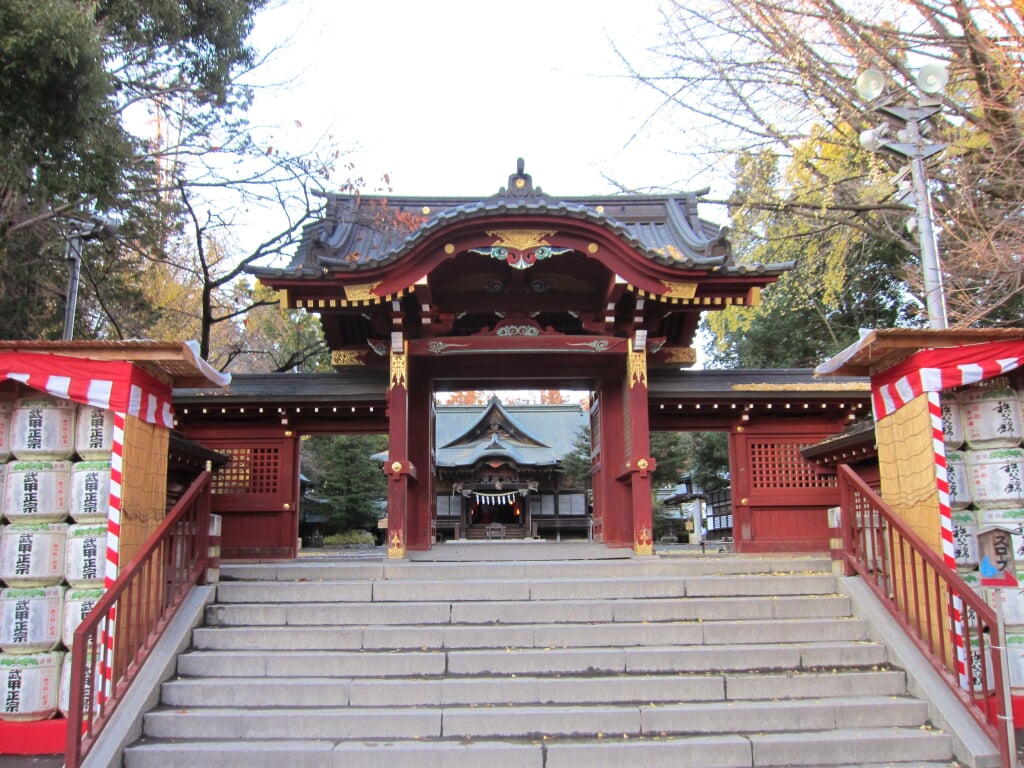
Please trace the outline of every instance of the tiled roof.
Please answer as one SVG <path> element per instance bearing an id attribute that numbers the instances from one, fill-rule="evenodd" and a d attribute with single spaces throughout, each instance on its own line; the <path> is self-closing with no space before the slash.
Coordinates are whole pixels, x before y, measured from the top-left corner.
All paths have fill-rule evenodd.
<path id="1" fill-rule="evenodd" d="M 553 466 L 565 455 L 572 452 L 578 431 L 588 425 L 588 415 L 580 406 L 520 405 L 499 405 L 493 401 L 487 406 L 438 406 L 436 412 L 435 437 L 437 448 L 437 465 L 444 467 L 470 466 L 486 458 L 506 459 L 523 466 Z M 480 428 L 492 421 L 495 410 L 508 435 L 484 434 Z"/>
<path id="2" fill-rule="evenodd" d="M 606 229 L 652 262 L 682 269 L 715 268 L 727 274 L 784 272 L 790 265 L 733 265 L 726 229 L 698 217 L 698 202 L 706 191 L 661 196 L 628 194 L 603 196 L 554 198 L 533 187 L 528 174 L 519 173 L 510 176 L 509 187 L 488 198 L 386 197 L 328 194 L 324 219 L 307 225 L 293 261 L 285 268 L 253 268 L 252 273 L 265 278 L 295 277 L 320 278 L 327 272 L 357 272 L 378 268 L 398 261 L 424 239 L 453 224 L 502 215 L 522 215 L 586 221 Z"/>

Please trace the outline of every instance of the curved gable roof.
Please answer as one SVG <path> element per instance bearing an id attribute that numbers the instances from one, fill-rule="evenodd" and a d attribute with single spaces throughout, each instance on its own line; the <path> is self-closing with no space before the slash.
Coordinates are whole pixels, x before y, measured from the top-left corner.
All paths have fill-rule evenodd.
<path id="1" fill-rule="evenodd" d="M 495 433 L 493 427 L 499 425 L 516 442 L 537 447 L 549 448 L 549 445 L 533 436 L 517 422 L 513 416 L 502 406 L 500 399 L 495 396 L 490 399 L 487 406 L 472 425 L 457 436 L 439 447 L 447 449 L 470 444 L 477 445 L 489 434 L 493 435 L 491 439 L 492 444 L 503 445 L 508 442 L 494 439 Z"/>
<path id="2" fill-rule="evenodd" d="M 510 176 L 508 185 L 489 198 L 393 197 L 328 194 L 324 218 L 306 226 L 293 261 L 285 268 L 251 268 L 251 273 L 265 280 L 296 278 L 313 279 L 378 270 L 399 263 L 419 245 L 454 225 L 507 216 L 519 216 L 585 223 L 606 231 L 610 236 L 624 243 L 642 259 L 675 270 L 714 270 L 722 274 L 781 273 L 792 265 L 734 265 L 726 229 L 698 216 L 698 202 L 708 190 L 672 195 L 612 195 L 555 199 L 533 186 L 531 176 L 523 172 L 521 160 L 517 173 Z"/>

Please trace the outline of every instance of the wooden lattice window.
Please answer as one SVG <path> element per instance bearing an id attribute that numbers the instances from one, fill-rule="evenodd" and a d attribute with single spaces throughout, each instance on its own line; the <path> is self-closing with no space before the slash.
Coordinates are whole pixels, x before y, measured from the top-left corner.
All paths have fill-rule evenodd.
<path id="1" fill-rule="evenodd" d="M 213 477 L 211 485 L 211 493 L 225 495 L 249 494 L 254 495 L 275 495 L 279 493 L 279 474 L 280 466 L 279 449 L 275 447 L 260 447 L 246 448 L 218 448 L 221 453 L 228 454 L 229 460 Z"/>
<path id="2" fill-rule="evenodd" d="M 771 442 L 752 442 L 749 447 L 751 487 L 764 489 L 803 488 L 807 489 L 835 487 L 837 483 L 835 474 L 820 474 L 814 465 L 804 459 L 799 452 L 806 444 L 773 441 Z"/>

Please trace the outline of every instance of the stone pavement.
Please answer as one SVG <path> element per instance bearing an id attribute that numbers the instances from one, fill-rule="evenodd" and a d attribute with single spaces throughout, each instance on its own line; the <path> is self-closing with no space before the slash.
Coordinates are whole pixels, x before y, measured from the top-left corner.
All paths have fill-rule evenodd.
<path id="1" fill-rule="evenodd" d="M 57 755 L 27 756 L 0 755 L 0 768 L 62 768 L 64 761 L 62 753 Z"/>

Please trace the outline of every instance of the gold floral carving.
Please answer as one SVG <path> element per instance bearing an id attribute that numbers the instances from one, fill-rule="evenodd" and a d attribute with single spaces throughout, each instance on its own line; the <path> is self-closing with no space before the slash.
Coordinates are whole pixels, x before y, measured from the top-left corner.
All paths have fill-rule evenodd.
<path id="1" fill-rule="evenodd" d="M 389 559 L 395 559 L 404 558 L 406 554 L 406 550 L 402 528 L 394 530 L 389 530 L 389 542 L 387 554 Z"/>
<path id="2" fill-rule="evenodd" d="M 390 356 L 390 387 L 394 388 L 399 386 L 407 388 L 407 374 L 408 358 L 406 354 L 402 353 L 392 353 Z"/>
<path id="3" fill-rule="evenodd" d="M 698 283 L 684 282 L 674 282 L 662 280 L 662 283 L 669 291 L 660 297 L 662 298 L 690 300 L 694 298 L 698 287 Z"/>
<path id="4" fill-rule="evenodd" d="M 653 540 L 650 529 L 646 527 L 643 527 L 636 532 L 634 546 L 634 552 L 638 555 L 653 555 Z"/>
<path id="5" fill-rule="evenodd" d="M 377 301 L 380 297 L 373 292 L 380 284 L 380 282 L 355 285 L 348 285 L 343 287 L 345 294 L 347 300 L 351 302 L 362 301 Z"/>
<path id="6" fill-rule="evenodd" d="M 646 388 L 648 384 L 647 366 L 646 359 L 646 352 L 642 351 L 636 352 L 632 351 L 632 344 L 630 343 L 630 350 L 627 355 L 628 365 L 628 382 L 631 389 L 637 385 L 641 385 Z"/>
<path id="7" fill-rule="evenodd" d="M 350 350 L 334 350 L 331 354 L 331 364 L 334 366 L 355 366 L 366 365 L 361 358 L 362 352 Z"/>
<path id="8" fill-rule="evenodd" d="M 488 235 L 497 238 L 494 247 L 502 247 L 522 251 L 537 247 L 550 245 L 545 238 L 557 234 L 557 231 L 528 230 L 499 230 L 486 232 Z"/>

